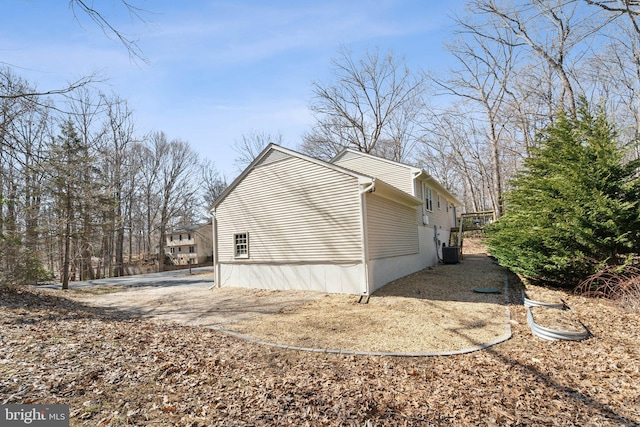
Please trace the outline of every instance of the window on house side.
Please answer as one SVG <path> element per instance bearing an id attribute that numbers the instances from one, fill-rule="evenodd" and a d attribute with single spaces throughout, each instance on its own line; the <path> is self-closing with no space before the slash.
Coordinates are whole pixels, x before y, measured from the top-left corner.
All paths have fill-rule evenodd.
<path id="1" fill-rule="evenodd" d="M 426 210 L 432 212 L 433 210 L 433 194 L 432 189 L 428 187 L 425 184 L 424 188 L 425 204 Z"/>
<path id="2" fill-rule="evenodd" d="M 191 240 L 191 234 L 189 233 L 187 237 L 187 240 Z"/>
<path id="3" fill-rule="evenodd" d="M 195 249 L 194 246 L 190 246 L 189 249 L 189 253 L 195 253 Z"/>
<path id="4" fill-rule="evenodd" d="M 436 198 L 437 208 L 440 209 L 441 209 L 441 198 L 439 193 L 436 193 Z"/>
<path id="5" fill-rule="evenodd" d="M 173 239 L 173 235 L 169 236 L 169 238 L 172 243 Z"/>
<path id="6" fill-rule="evenodd" d="M 180 233 L 179 238 L 180 242 L 182 240 L 182 236 Z"/>
<path id="7" fill-rule="evenodd" d="M 248 248 L 249 250 L 248 233 L 238 233 L 234 235 L 234 250 L 236 258 L 249 258 L 249 253 Z"/>

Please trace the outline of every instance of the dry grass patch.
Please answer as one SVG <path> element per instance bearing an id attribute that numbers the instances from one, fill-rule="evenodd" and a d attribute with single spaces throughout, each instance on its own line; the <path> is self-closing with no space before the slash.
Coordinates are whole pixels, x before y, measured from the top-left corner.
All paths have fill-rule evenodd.
<path id="1" fill-rule="evenodd" d="M 371 352 L 429 353 L 457 351 L 495 341 L 506 334 L 507 312 L 505 308 L 505 294 L 484 294 L 473 292 L 474 288 L 493 287 L 503 291 L 505 272 L 486 257 L 468 258 L 455 265 L 440 265 L 433 269 L 424 270 L 389 284 L 373 295 L 368 304 L 358 304 L 356 296 L 342 295 L 329 295 L 301 306 L 286 308 L 276 313 L 228 325 L 227 329 L 250 337 L 257 340 L 295 347 Z"/>

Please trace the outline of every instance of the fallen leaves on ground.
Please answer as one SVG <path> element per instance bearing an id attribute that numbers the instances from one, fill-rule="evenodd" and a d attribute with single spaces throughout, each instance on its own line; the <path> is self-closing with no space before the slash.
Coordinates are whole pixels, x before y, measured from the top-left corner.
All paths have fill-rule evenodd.
<path id="1" fill-rule="evenodd" d="M 498 425 L 631 426 L 640 424 L 640 323 L 637 312 L 626 310 L 609 301 L 562 295 L 578 318 L 587 325 L 595 337 L 583 342 L 545 342 L 533 336 L 527 327 L 524 306 L 511 305 L 513 339 L 480 352 L 448 357 L 405 358 L 322 354 L 262 347 L 205 328 L 149 321 L 113 309 L 88 307 L 63 295 L 26 289 L 20 290 L 1 289 L 0 294 L 0 403 L 70 404 L 71 426 L 151 425 L 156 426 L 265 425 L 348 425 Z"/>

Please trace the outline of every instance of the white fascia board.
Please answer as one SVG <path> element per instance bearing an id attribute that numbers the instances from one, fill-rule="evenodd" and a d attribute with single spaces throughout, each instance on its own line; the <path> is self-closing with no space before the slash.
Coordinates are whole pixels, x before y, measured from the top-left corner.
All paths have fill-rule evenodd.
<path id="1" fill-rule="evenodd" d="M 358 179 L 358 184 L 362 186 L 371 184 L 376 180 L 371 177 L 363 176 L 359 176 Z"/>
<path id="2" fill-rule="evenodd" d="M 362 152 L 348 148 L 345 148 L 339 153 L 330 160 L 331 164 L 332 163 L 338 160 L 342 157 L 347 153 L 352 153 L 364 157 L 369 157 L 376 160 L 391 164 L 397 166 L 408 168 L 413 172 L 415 170 L 421 170 L 410 165 L 395 161 L 387 159 L 371 154 Z"/>
<path id="3" fill-rule="evenodd" d="M 446 198 L 450 199 L 455 205 L 460 205 L 462 204 L 459 200 L 437 181 L 434 177 L 429 174 L 423 169 L 416 169 L 418 172 L 414 174 L 414 179 L 424 182 L 435 188 L 439 193 L 444 194 Z"/>
<path id="4" fill-rule="evenodd" d="M 421 206 L 424 202 L 418 198 L 378 179 L 374 179 L 373 182 L 373 187 L 371 191 L 382 197 L 389 199 L 401 204 L 411 207 Z"/>

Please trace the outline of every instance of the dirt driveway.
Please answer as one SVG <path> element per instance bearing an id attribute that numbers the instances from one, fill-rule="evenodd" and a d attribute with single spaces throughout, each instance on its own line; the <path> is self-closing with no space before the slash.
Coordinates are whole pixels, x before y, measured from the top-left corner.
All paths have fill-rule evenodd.
<path id="1" fill-rule="evenodd" d="M 414 355 L 453 354 L 476 350 L 505 340 L 510 337 L 509 313 L 506 295 L 506 272 L 483 253 L 465 257 L 460 264 L 442 265 L 416 273 L 391 283 L 373 295 L 368 304 L 359 304 L 353 295 L 328 295 L 320 292 L 298 291 L 275 291 L 234 288 L 135 288 L 114 292 L 110 289 L 103 294 L 100 288 L 72 291 L 73 297 L 91 305 L 114 308 L 144 317 L 212 328 L 258 343 L 314 351 L 372 354 L 405 354 Z M 477 293 L 474 288 L 496 287 L 502 293 L 490 294 Z"/>
<path id="2" fill-rule="evenodd" d="M 286 307 L 303 304 L 326 295 L 318 292 L 260 290 L 226 287 L 222 288 L 203 288 L 187 286 L 170 286 L 172 287 L 116 288 L 112 287 L 108 288 L 99 287 L 78 289 L 71 292 L 72 297 L 88 304 L 116 309 L 142 317 L 206 327 L 219 327 L 223 325 L 277 312 Z M 213 284 L 213 274 L 202 275 L 203 278 L 210 278 Z"/>

